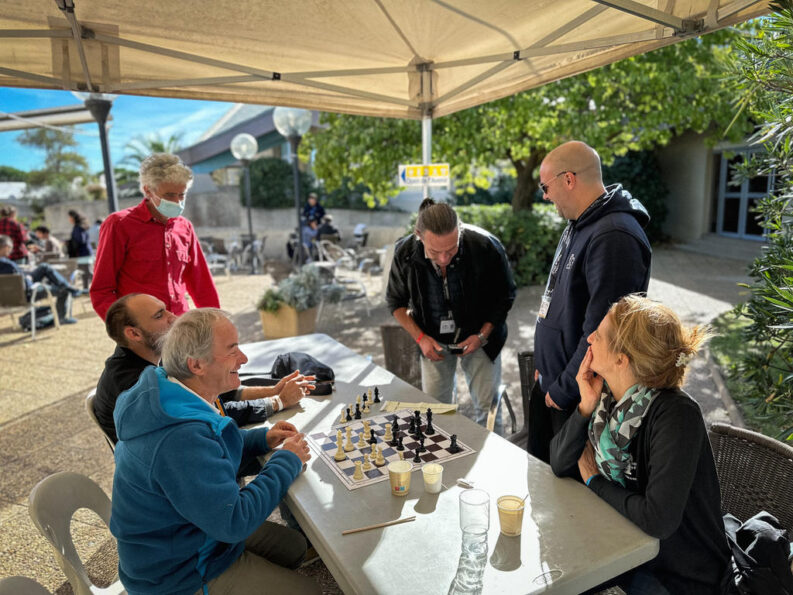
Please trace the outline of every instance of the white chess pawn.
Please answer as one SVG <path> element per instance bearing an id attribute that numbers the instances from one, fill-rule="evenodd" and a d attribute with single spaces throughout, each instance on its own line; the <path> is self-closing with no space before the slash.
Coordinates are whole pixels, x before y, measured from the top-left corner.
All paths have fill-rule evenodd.
<path id="1" fill-rule="evenodd" d="M 357 444 L 357 448 L 362 451 L 367 447 L 367 445 L 364 433 L 363 434 L 363 430 L 359 435 Z"/>
<path id="2" fill-rule="evenodd" d="M 364 404 L 362 411 L 364 413 L 370 413 L 371 411 L 369 404 L 370 402 L 368 399 Z"/>
<path id="3" fill-rule="evenodd" d="M 366 471 L 370 470 L 372 467 L 368 454 L 364 454 L 363 457 L 363 470 Z"/>
<path id="4" fill-rule="evenodd" d="M 343 406 L 342 411 L 339 419 L 339 423 L 345 423 L 346 421 L 346 412 Z"/>
<path id="5" fill-rule="evenodd" d="M 363 423 L 363 431 L 365 436 L 370 436 L 370 421 L 368 420 L 364 420 Z"/>
<path id="6" fill-rule="evenodd" d="M 386 423 L 385 428 L 383 439 L 386 442 L 391 442 L 393 439 L 392 429 L 391 428 L 391 424 Z"/>
<path id="7" fill-rule="evenodd" d="M 378 467 L 384 466 L 386 462 L 383 456 L 382 452 L 382 448 L 378 446 L 377 448 L 377 452 L 374 464 Z"/>
<path id="8" fill-rule="evenodd" d="M 338 462 L 345 460 L 347 457 L 344 450 L 343 445 L 342 431 L 340 428 L 337 432 L 337 450 L 333 458 Z"/>
<path id="9" fill-rule="evenodd" d="M 364 477 L 362 470 L 362 465 L 361 461 L 356 461 L 355 464 L 355 470 L 353 476 L 353 480 L 362 480 Z"/>
<path id="10" fill-rule="evenodd" d="M 352 442 L 351 435 L 351 427 L 347 425 L 346 430 L 346 441 L 344 445 L 344 449 L 347 453 L 351 451 L 355 448 Z"/>

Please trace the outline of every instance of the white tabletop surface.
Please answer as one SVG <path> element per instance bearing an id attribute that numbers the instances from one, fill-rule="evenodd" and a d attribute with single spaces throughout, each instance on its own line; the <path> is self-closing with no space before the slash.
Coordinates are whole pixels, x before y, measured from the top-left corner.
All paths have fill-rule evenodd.
<path id="1" fill-rule="evenodd" d="M 491 494 L 488 562 L 483 579 L 483 593 L 579 593 L 655 557 L 659 542 L 644 533 L 580 483 L 555 477 L 549 466 L 532 457 L 523 450 L 458 414 L 436 415 L 433 422 L 478 452 L 443 464 L 443 483 L 449 487 L 434 495 L 424 493 L 421 472 L 414 472 L 408 497 L 392 497 L 388 480 L 349 492 L 325 464 L 314 455 L 287 494 L 287 503 L 344 593 L 448 593 L 458 565 L 461 539 L 457 478 L 465 478 Z M 405 401 L 427 401 L 432 399 L 326 335 L 314 334 L 241 346 L 250 361 L 241 372 L 269 372 L 276 356 L 287 351 L 303 351 L 335 369 L 336 391 L 327 397 L 304 397 L 299 407 L 280 412 L 271 421 L 286 419 L 306 433 L 327 430 L 337 422 L 342 407 L 370 387 L 379 387 L 382 399 Z M 501 536 L 495 499 L 506 494 L 523 496 L 528 493 L 521 537 Z M 415 515 L 416 521 L 344 536 L 341 531 Z"/>

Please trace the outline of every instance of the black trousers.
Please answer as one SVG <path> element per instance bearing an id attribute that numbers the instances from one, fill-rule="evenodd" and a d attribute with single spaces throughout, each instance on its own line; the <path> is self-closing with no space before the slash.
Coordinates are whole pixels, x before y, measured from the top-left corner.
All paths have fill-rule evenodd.
<path id="1" fill-rule="evenodd" d="M 550 443 L 553 437 L 561 428 L 571 414 L 571 411 L 562 411 L 546 406 L 545 401 L 545 395 L 540 386 L 540 382 L 535 382 L 530 396 L 529 409 L 528 440 L 527 449 L 530 454 L 547 463 L 550 463 Z"/>

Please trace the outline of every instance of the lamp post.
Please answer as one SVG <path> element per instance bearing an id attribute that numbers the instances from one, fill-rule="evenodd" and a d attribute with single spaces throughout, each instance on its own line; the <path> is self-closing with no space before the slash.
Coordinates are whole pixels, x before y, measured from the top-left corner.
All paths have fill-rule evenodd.
<path id="1" fill-rule="evenodd" d="M 118 212 L 118 201 L 107 135 L 107 120 L 115 95 L 96 93 L 71 92 L 78 98 L 83 101 L 86 107 L 97 122 L 99 128 L 100 142 L 103 160 L 103 164 L 109 213 Z"/>
<path id="2" fill-rule="evenodd" d="M 249 236 L 250 240 L 251 260 L 251 274 L 255 274 L 258 267 L 258 260 L 255 248 L 252 221 L 251 198 L 251 190 L 249 166 L 251 159 L 255 156 L 258 151 L 258 144 L 256 139 L 251 134 L 245 133 L 240 133 L 233 138 L 230 144 L 230 150 L 233 156 L 242 163 L 244 172 L 245 188 Z"/>
<path id="3" fill-rule="evenodd" d="M 273 112 L 273 122 L 279 133 L 289 141 L 293 169 L 294 191 L 294 196 L 297 220 L 297 243 L 296 250 L 298 266 L 302 264 L 303 256 L 301 225 L 301 205 L 299 189 L 298 153 L 298 147 L 302 137 L 310 128 L 313 116 L 310 110 L 296 108 L 276 107 Z"/>

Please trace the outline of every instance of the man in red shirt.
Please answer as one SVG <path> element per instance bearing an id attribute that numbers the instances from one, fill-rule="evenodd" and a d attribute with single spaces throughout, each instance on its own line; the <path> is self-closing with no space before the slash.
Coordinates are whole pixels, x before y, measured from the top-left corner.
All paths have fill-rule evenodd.
<path id="1" fill-rule="evenodd" d="M 90 291 L 93 307 L 103 320 L 109 307 L 116 299 L 130 293 L 146 293 L 161 299 L 167 310 L 178 316 L 187 311 L 188 306 L 185 294 L 189 293 L 196 307 L 219 307 L 219 298 L 210 272 L 191 223 L 180 215 L 184 208 L 186 192 L 193 180 L 192 171 L 174 154 L 156 153 L 143 160 L 140 169 L 140 185 L 145 197 L 139 205 L 111 214 L 101 225 L 93 280 Z"/>

